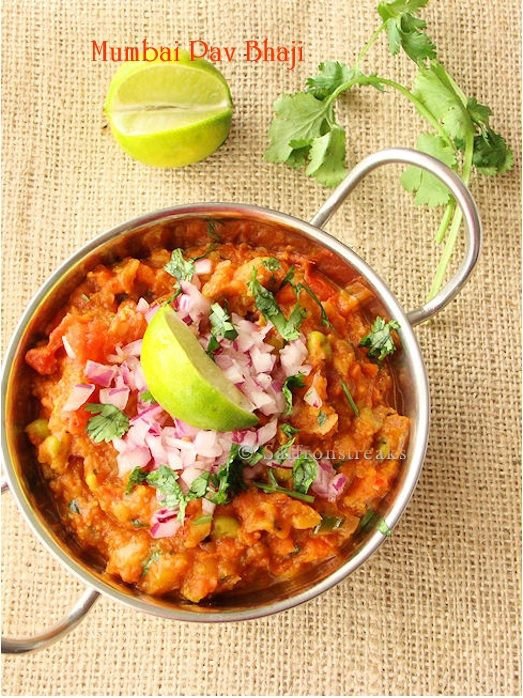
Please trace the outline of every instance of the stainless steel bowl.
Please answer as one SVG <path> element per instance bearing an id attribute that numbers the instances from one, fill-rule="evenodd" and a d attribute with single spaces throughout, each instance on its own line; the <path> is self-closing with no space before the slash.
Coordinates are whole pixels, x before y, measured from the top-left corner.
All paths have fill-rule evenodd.
<path id="1" fill-rule="evenodd" d="M 45 487 L 38 486 L 37 469 L 22 430 L 30 415 L 24 354 L 42 323 L 59 306 L 88 270 L 101 261 L 112 261 L 126 254 L 138 254 L 168 241 L 173 224 L 187 218 L 204 217 L 252 220 L 263 226 L 285 229 L 287 239 L 313 257 L 317 251 L 326 251 L 335 264 L 330 269 L 348 270 L 359 275 L 374 292 L 381 311 L 399 322 L 402 350 L 394 358 L 403 398 L 403 409 L 413 422 L 406 460 L 392 496 L 384 502 L 382 514 L 391 529 L 396 525 L 412 494 L 420 473 L 427 445 L 429 422 L 429 394 L 426 370 L 412 327 L 428 319 L 454 298 L 471 273 L 480 251 L 481 226 L 476 206 L 468 190 L 454 173 L 436 159 L 412 150 L 398 148 L 378 152 L 361 161 L 333 193 L 309 223 L 269 209 L 246 205 L 208 203 L 174 207 L 136 218 L 101 235 L 83 247 L 56 270 L 31 300 L 9 344 L 2 376 L 2 409 L 3 455 L 6 477 L 1 491 L 9 489 L 34 533 L 53 555 L 88 588 L 69 612 L 57 625 L 34 637 L 24 639 L 2 638 L 2 652 L 21 653 L 45 647 L 60 638 L 80 621 L 101 593 L 134 609 L 175 620 L 205 622 L 237 621 L 257 618 L 285 610 L 311 599 L 344 579 L 364 562 L 383 542 L 384 535 L 376 529 L 365 535 L 347 551 L 344 558 L 328 561 L 299 579 L 274 585 L 262 592 L 238 594 L 205 606 L 147 596 L 104 574 L 102 567 L 84 558 L 72 541 L 66 541 L 45 500 Z M 361 179 L 377 167 L 388 162 L 415 165 L 432 173 L 448 186 L 462 211 L 468 232 L 465 259 L 456 274 L 435 298 L 407 314 L 383 281 L 355 252 L 321 229 Z"/>

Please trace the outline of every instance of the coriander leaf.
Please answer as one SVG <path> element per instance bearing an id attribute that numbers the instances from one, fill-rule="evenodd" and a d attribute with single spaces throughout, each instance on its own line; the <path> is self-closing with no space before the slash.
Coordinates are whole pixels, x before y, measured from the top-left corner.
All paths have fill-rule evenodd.
<path id="1" fill-rule="evenodd" d="M 450 138 L 461 148 L 466 140 L 467 136 L 474 130 L 474 125 L 463 101 L 454 86 L 454 82 L 449 77 L 443 65 L 436 61 L 432 61 L 428 66 L 418 66 L 418 71 L 414 83 L 413 94 L 428 110 L 441 125 Z"/>
<path id="2" fill-rule="evenodd" d="M 290 415 L 293 405 L 293 396 L 291 390 L 298 387 L 304 387 L 304 374 L 299 373 L 287 377 L 282 387 L 282 392 L 286 406 L 283 412 L 283 415 L 286 416 Z"/>
<path id="3" fill-rule="evenodd" d="M 432 59 L 436 57 L 435 45 L 424 31 L 426 27 L 425 21 L 415 16 L 418 11 L 427 4 L 428 0 L 394 0 L 390 2 L 383 2 L 378 5 L 378 12 L 383 21 L 387 34 L 390 53 L 396 55 L 401 47 L 409 57 L 418 64 L 427 59 Z"/>
<path id="4" fill-rule="evenodd" d="M 303 290 L 307 293 L 318 306 L 320 309 L 321 320 L 322 324 L 328 327 L 332 327 L 332 323 L 330 321 L 323 305 L 316 294 L 308 284 L 302 282 L 296 285 L 296 292 L 298 293 Z"/>
<path id="5" fill-rule="evenodd" d="M 152 403 L 156 402 L 152 394 L 149 390 L 146 390 L 141 393 L 140 393 L 139 397 L 142 402 Z"/>
<path id="6" fill-rule="evenodd" d="M 231 321 L 230 315 L 228 313 L 218 302 L 211 305 L 211 312 L 209 316 L 209 319 L 211 327 L 211 336 L 207 350 L 208 354 L 214 352 L 219 346 L 219 339 L 235 339 L 238 335 L 238 333 Z"/>
<path id="7" fill-rule="evenodd" d="M 203 498 L 206 494 L 210 477 L 210 472 L 205 472 L 197 476 L 192 482 L 188 494 L 189 499 Z"/>
<path id="8" fill-rule="evenodd" d="M 306 92 L 313 94 L 318 99 L 322 100 L 330 95 L 339 87 L 353 78 L 356 72 L 346 64 L 335 61 L 327 61 L 321 63 L 318 67 L 318 75 L 308 78 L 306 82 Z"/>
<path id="9" fill-rule="evenodd" d="M 169 510 L 179 509 L 178 514 L 178 519 L 183 522 L 185 515 L 187 500 L 178 481 L 178 475 L 170 468 L 166 465 L 162 465 L 157 469 L 151 472 L 147 476 L 147 483 L 156 488 L 162 496 L 161 503 Z"/>
<path id="10" fill-rule="evenodd" d="M 290 490 L 279 485 L 274 475 L 273 471 L 269 467 L 267 474 L 269 482 L 267 483 L 254 481 L 252 484 L 259 489 L 267 493 L 274 493 L 276 492 L 281 493 L 293 498 L 310 503 L 314 502 L 314 496 L 305 494 L 294 490 Z"/>
<path id="11" fill-rule="evenodd" d="M 136 485 L 142 483 L 147 479 L 148 473 L 147 471 L 140 467 L 135 467 L 131 472 L 128 478 L 126 486 L 125 493 L 129 495 Z"/>
<path id="12" fill-rule="evenodd" d="M 324 425 L 327 420 L 327 416 L 323 410 L 320 410 L 320 411 L 317 416 L 317 422 L 320 427 Z"/>
<path id="13" fill-rule="evenodd" d="M 264 156 L 268 162 L 282 163 L 287 161 L 295 149 L 308 148 L 313 139 L 322 135 L 325 129 L 327 117 L 330 107 L 321 101 L 315 98 L 312 94 L 300 92 L 292 95 L 286 94 L 279 97 L 274 104 L 275 115 L 269 130 L 270 144 Z"/>
<path id="14" fill-rule="evenodd" d="M 295 434 L 299 433 L 299 429 L 287 423 L 283 423 L 279 425 L 281 430 L 283 434 L 290 438 Z"/>
<path id="15" fill-rule="evenodd" d="M 354 400 L 354 399 L 347 385 L 344 380 L 340 378 L 340 385 L 349 405 L 353 411 L 356 416 L 359 416 L 360 412 L 358 407 Z"/>
<path id="16" fill-rule="evenodd" d="M 151 551 L 151 552 L 144 562 L 142 569 L 142 575 L 145 576 L 148 572 L 152 564 L 160 559 L 161 555 L 161 551 L 159 549 L 155 549 Z"/>
<path id="17" fill-rule="evenodd" d="M 195 266 L 194 261 L 185 260 L 182 250 L 178 248 L 172 251 L 170 261 L 164 266 L 164 270 L 172 276 L 176 278 L 179 282 L 185 280 L 190 281 L 195 272 Z"/>
<path id="18" fill-rule="evenodd" d="M 307 494 L 308 490 L 318 475 L 318 464 L 316 460 L 311 454 L 303 453 L 293 462 L 293 478 L 295 490 L 304 494 Z"/>
<path id="19" fill-rule="evenodd" d="M 474 138 L 474 143 L 473 164 L 478 172 L 482 174 L 491 176 L 509 171 L 513 167 L 514 159 L 513 154 L 503 137 L 492 130 L 492 129 L 488 128 Z"/>
<path id="20" fill-rule="evenodd" d="M 268 270 L 273 272 L 278 270 L 282 267 L 278 259 L 274 257 L 270 257 L 269 258 L 265 258 L 262 262 L 263 264 Z"/>
<path id="21" fill-rule="evenodd" d="M 275 461 L 279 464 L 281 464 L 288 460 L 289 460 L 290 454 L 291 449 L 295 441 L 295 437 L 293 437 L 284 444 L 279 447 L 274 454 L 273 459 Z"/>
<path id="22" fill-rule="evenodd" d="M 306 311 L 297 304 L 293 309 L 288 319 L 284 315 L 271 292 L 261 285 L 257 278 L 257 270 L 253 269 L 252 277 L 248 284 L 249 291 L 254 298 L 257 307 L 264 317 L 272 323 L 283 339 L 290 341 L 299 338 L 299 328 L 304 317 Z"/>
<path id="23" fill-rule="evenodd" d="M 129 428 L 129 420 L 126 414 L 115 406 L 108 404 L 89 403 L 83 406 L 87 411 L 97 415 L 90 418 L 87 424 L 87 432 L 89 436 L 94 443 L 107 442 L 111 441 L 114 437 L 120 437 L 124 435 Z"/>
<path id="24" fill-rule="evenodd" d="M 207 497 L 216 504 L 224 504 L 231 500 L 230 498 L 246 487 L 243 479 L 243 469 L 245 465 L 252 464 L 253 457 L 256 463 L 257 455 L 252 454 L 246 459 L 242 458 L 243 448 L 236 444 L 232 444 L 227 460 L 221 467 L 217 473 L 211 476 L 211 480 L 216 490 L 213 494 Z M 258 454 L 258 450 L 254 453 Z"/>
<path id="25" fill-rule="evenodd" d="M 285 285 L 290 284 L 292 285 L 294 277 L 295 271 L 295 267 L 291 266 L 288 270 L 280 285 L 280 289 L 284 287 Z"/>
<path id="26" fill-rule="evenodd" d="M 368 356 L 381 362 L 385 357 L 391 354 L 397 349 L 391 335 L 391 330 L 400 328 L 399 323 L 394 320 L 386 322 L 382 317 L 377 316 L 373 324 L 369 333 L 361 339 L 359 346 L 368 347 Z"/>
<path id="27" fill-rule="evenodd" d="M 467 110 L 473 122 L 478 125 L 483 126 L 489 126 L 489 119 L 492 113 L 491 109 L 487 106 L 481 104 L 474 98 L 469 98 L 466 105 Z"/>
<path id="28" fill-rule="evenodd" d="M 312 530 L 315 535 L 330 533 L 340 528 L 343 524 L 345 520 L 343 517 L 328 515 L 324 514 L 320 523 Z"/>
<path id="29" fill-rule="evenodd" d="M 340 126 L 335 125 L 323 136 L 313 139 L 311 143 L 310 154 L 310 159 L 306 170 L 306 174 L 313 177 L 321 184 L 328 187 L 333 187 L 340 183 L 346 175 L 348 170 L 345 166 L 346 147 L 345 146 L 345 131 Z"/>
<path id="30" fill-rule="evenodd" d="M 377 530 L 385 536 L 389 536 L 392 535 L 392 531 L 383 517 L 372 509 L 368 509 L 360 520 L 358 527 L 358 531 L 368 532 L 372 530 Z"/>
<path id="31" fill-rule="evenodd" d="M 438 179 L 433 175 L 417 167 L 409 166 L 403 172 L 400 179 L 402 186 L 408 191 L 415 194 L 415 205 L 424 205 L 435 206 L 447 204 L 451 198 L 448 188 Z M 453 148 L 441 138 L 433 134 L 425 133 L 419 135 L 416 144 L 417 149 L 439 159 L 450 168 L 456 169 L 456 158 Z"/>

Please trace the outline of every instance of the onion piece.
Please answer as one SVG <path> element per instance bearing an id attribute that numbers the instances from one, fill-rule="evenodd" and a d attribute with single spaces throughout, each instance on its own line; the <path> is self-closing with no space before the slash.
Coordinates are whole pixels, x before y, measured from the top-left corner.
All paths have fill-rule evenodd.
<path id="1" fill-rule="evenodd" d="M 276 436 L 277 430 L 277 420 L 273 419 L 265 425 L 257 430 L 257 442 L 258 446 L 263 445 L 268 442 Z"/>
<path id="2" fill-rule="evenodd" d="M 121 349 L 126 355 L 133 356 L 140 356 L 141 353 L 143 340 L 142 339 L 138 339 L 127 344 Z"/>
<path id="3" fill-rule="evenodd" d="M 66 353 L 69 358 L 74 359 L 76 358 L 76 354 L 73 349 L 69 341 L 66 336 L 67 335 L 63 335 L 61 339 Z"/>
<path id="4" fill-rule="evenodd" d="M 306 392 L 303 399 L 306 403 L 315 408 L 320 408 L 323 404 L 323 402 L 319 395 L 315 387 L 310 387 Z"/>
<path id="5" fill-rule="evenodd" d="M 281 365 L 286 377 L 293 375 L 299 372 L 304 360 L 308 354 L 307 349 L 303 340 L 297 339 L 286 345 L 280 352 L 280 359 Z"/>
<path id="6" fill-rule="evenodd" d="M 77 384 L 72 389 L 67 400 L 62 409 L 67 412 L 75 411 L 85 403 L 95 390 L 95 384 Z"/>
<path id="7" fill-rule="evenodd" d="M 118 454 L 116 459 L 117 461 L 120 476 L 132 470 L 137 467 L 144 467 L 148 465 L 151 459 L 151 455 L 149 449 L 145 447 L 132 446 L 121 453 Z"/>
<path id="8" fill-rule="evenodd" d="M 85 375 L 95 384 L 102 387 L 109 387 L 116 376 L 117 371 L 116 367 L 106 365 L 93 361 L 87 360 L 84 371 Z"/>
<path id="9" fill-rule="evenodd" d="M 198 259 L 195 263 L 194 268 L 196 274 L 201 275 L 210 274 L 212 270 L 212 261 L 206 257 L 202 259 Z"/>
<path id="10" fill-rule="evenodd" d="M 145 313 L 150 307 L 150 305 L 146 299 L 142 297 L 140 297 L 138 301 L 136 306 L 136 310 L 141 313 Z"/>
<path id="11" fill-rule="evenodd" d="M 127 387 L 120 388 L 101 388 L 99 394 L 100 403 L 112 405 L 123 411 L 126 407 L 130 391 Z"/>
<path id="12" fill-rule="evenodd" d="M 161 538 L 174 536 L 181 526 L 181 523 L 177 520 L 177 512 L 163 508 L 153 514 L 151 521 L 151 525 L 150 532 L 152 537 L 156 539 Z"/>

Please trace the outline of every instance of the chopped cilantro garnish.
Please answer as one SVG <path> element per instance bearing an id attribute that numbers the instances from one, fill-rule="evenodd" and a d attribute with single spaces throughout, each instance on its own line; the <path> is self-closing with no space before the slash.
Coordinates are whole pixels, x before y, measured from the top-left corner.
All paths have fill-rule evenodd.
<path id="1" fill-rule="evenodd" d="M 142 483 L 147 479 L 148 473 L 147 471 L 140 467 L 135 467 L 131 472 L 127 481 L 125 493 L 128 494 L 133 490 L 136 485 Z"/>
<path id="2" fill-rule="evenodd" d="M 243 468 L 247 465 L 253 465 L 263 458 L 263 448 L 252 451 L 246 452 L 247 449 L 236 444 L 232 444 L 227 460 L 221 467 L 217 473 L 212 475 L 210 480 L 215 488 L 215 492 L 207 497 L 216 504 L 222 504 L 226 503 L 236 494 L 245 487 L 243 479 Z"/>
<path id="3" fill-rule="evenodd" d="M 166 465 L 162 465 L 157 469 L 151 472 L 147 476 L 147 483 L 151 485 L 157 489 L 161 496 L 161 501 L 162 505 L 171 510 L 178 508 L 178 519 L 183 522 L 187 503 L 187 499 L 178 481 L 178 475 L 170 468 Z"/>
<path id="4" fill-rule="evenodd" d="M 360 412 L 347 385 L 344 380 L 340 378 L 340 385 L 349 405 L 353 411 L 356 416 L 359 416 Z"/>
<path id="5" fill-rule="evenodd" d="M 248 284 L 249 291 L 254 298 L 257 308 L 264 317 L 273 324 L 283 339 L 291 341 L 299 338 L 299 328 L 306 314 L 306 310 L 297 303 L 291 312 L 289 318 L 286 318 L 276 301 L 274 295 L 259 282 L 257 278 L 257 271 L 253 268 L 252 277 Z"/>
<path id="6" fill-rule="evenodd" d="M 123 436 L 129 428 L 129 420 L 126 414 L 116 407 L 108 404 L 89 403 L 83 406 L 89 412 L 97 415 L 89 419 L 87 426 L 87 432 L 89 436 L 94 443 L 99 443 L 103 441 L 108 442 L 114 438 Z"/>
<path id="7" fill-rule="evenodd" d="M 233 340 L 239 335 L 231 321 L 230 314 L 218 303 L 211 304 L 211 311 L 209 318 L 211 329 L 211 335 L 207 349 L 207 353 L 211 354 L 219 348 L 219 339 L 228 339 Z"/>
<path id="8" fill-rule="evenodd" d="M 141 401 L 144 402 L 150 403 L 154 403 L 156 402 L 152 394 L 149 390 L 144 390 L 139 396 Z"/>
<path id="9" fill-rule="evenodd" d="M 387 356 L 393 353 L 397 349 L 391 335 L 391 331 L 399 329 L 400 325 L 397 321 L 393 320 L 386 322 L 382 317 L 377 316 L 373 324 L 369 333 L 360 340 L 360 346 L 368 348 L 368 356 L 378 361 L 382 361 Z"/>
<path id="10" fill-rule="evenodd" d="M 262 263 L 268 270 L 273 272 L 278 270 L 279 268 L 280 270 L 281 265 L 278 259 L 274 257 L 270 257 L 265 259 L 264 259 Z"/>
<path id="11" fill-rule="evenodd" d="M 368 532 L 374 529 L 378 530 L 383 536 L 391 536 L 392 531 L 383 517 L 372 509 L 368 509 L 360 520 L 358 527 L 359 531 Z"/>
<path id="12" fill-rule="evenodd" d="M 285 461 L 289 460 L 290 452 L 293 445 L 295 441 L 295 437 L 293 437 L 284 444 L 279 447 L 274 454 L 273 460 L 280 464 L 284 463 Z"/>
<path id="13" fill-rule="evenodd" d="M 317 416 L 317 422 L 319 426 L 323 426 L 327 420 L 327 416 L 323 410 L 320 410 L 320 411 Z"/>
<path id="14" fill-rule="evenodd" d="M 178 282 L 183 281 L 190 281 L 195 272 L 195 265 L 193 261 L 185 260 L 181 249 L 178 248 L 172 251 L 170 260 L 164 267 L 165 271 L 178 280 Z"/>
<path id="15" fill-rule="evenodd" d="M 259 489 L 267 493 L 274 493 L 276 492 L 281 493 L 293 498 L 310 503 L 314 502 L 314 498 L 312 495 L 308 495 L 298 491 L 288 489 L 279 485 L 274 475 L 273 471 L 269 468 L 267 473 L 268 483 L 258 482 L 253 482 L 252 484 Z"/>
<path id="16" fill-rule="evenodd" d="M 293 480 L 296 491 L 306 494 L 318 474 L 318 464 L 315 458 L 310 453 L 303 453 L 293 462 Z"/>
<path id="17" fill-rule="evenodd" d="M 151 551 L 149 555 L 146 559 L 143 564 L 142 571 L 142 575 L 145 576 L 148 572 L 152 564 L 160 559 L 161 555 L 161 551 L 156 548 Z"/>
<path id="18" fill-rule="evenodd" d="M 290 415 L 293 405 L 293 396 L 291 392 L 293 388 L 304 387 L 304 375 L 301 373 L 297 373 L 297 374 L 287 377 L 282 387 L 282 392 L 285 402 L 286 407 L 283 413 L 284 417 Z"/>
<path id="19" fill-rule="evenodd" d="M 314 528 L 313 533 L 319 535 L 332 532 L 340 528 L 343 523 L 345 519 L 342 517 L 331 515 L 322 515 L 322 519 L 320 523 Z"/>
<path id="20" fill-rule="evenodd" d="M 296 285 L 296 292 L 298 295 L 301 290 L 305 291 L 318 306 L 320 310 L 321 321 L 324 326 L 328 327 L 333 327 L 328 317 L 324 307 L 322 303 L 318 297 L 309 285 L 302 282 Z"/>
<path id="21" fill-rule="evenodd" d="M 282 423 L 281 425 L 280 423 L 280 428 L 284 435 L 285 435 L 289 438 L 290 438 L 295 434 L 299 433 L 299 429 L 287 423 Z"/>

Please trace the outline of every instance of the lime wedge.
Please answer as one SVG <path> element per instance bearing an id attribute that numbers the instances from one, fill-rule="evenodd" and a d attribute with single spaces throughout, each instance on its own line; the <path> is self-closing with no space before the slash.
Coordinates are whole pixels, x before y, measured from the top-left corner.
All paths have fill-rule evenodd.
<path id="1" fill-rule="evenodd" d="M 250 405 L 244 396 L 226 377 L 217 365 L 209 357 L 187 325 L 181 321 L 171 307 L 163 306 L 154 315 L 145 333 L 142 346 L 141 363 L 148 389 L 159 404 L 170 414 L 198 428 L 220 431 L 229 431 L 246 428 L 257 424 L 257 417 L 250 411 Z"/>
<path id="2" fill-rule="evenodd" d="M 131 62 L 122 64 L 112 79 L 104 107 L 113 135 L 125 151 L 137 160 L 149 165 L 159 167 L 179 167 L 199 161 L 211 155 L 225 140 L 229 133 L 232 115 L 232 101 L 228 84 L 220 71 L 207 61 L 200 59 L 191 60 L 187 52 L 181 52 L 177 62 Z"/>

